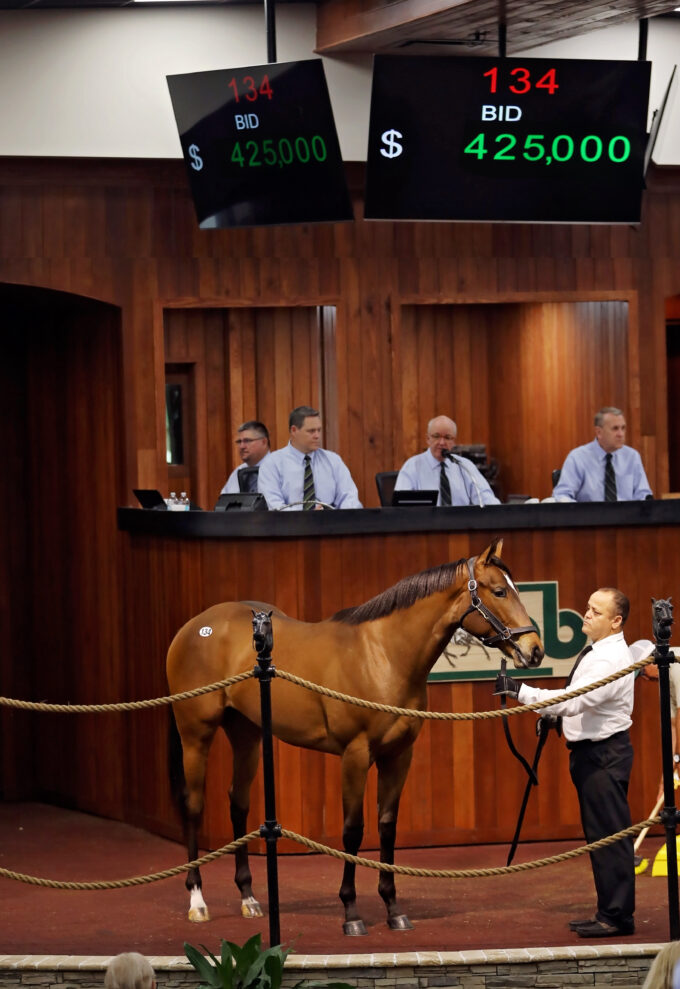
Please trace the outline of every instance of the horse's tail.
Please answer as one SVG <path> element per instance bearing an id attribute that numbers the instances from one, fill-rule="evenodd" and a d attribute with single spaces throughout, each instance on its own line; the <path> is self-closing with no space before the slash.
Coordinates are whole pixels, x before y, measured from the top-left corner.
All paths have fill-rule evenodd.
<path id="1" fill-rule="evenodd" d="M 181 739 L 177 726 L 173 710 L 169 706 L 167 746 L 167 765 L 172 799 L 183 821 L 186 822 L 185 779 L 183 765 L 183 753 Z"/>

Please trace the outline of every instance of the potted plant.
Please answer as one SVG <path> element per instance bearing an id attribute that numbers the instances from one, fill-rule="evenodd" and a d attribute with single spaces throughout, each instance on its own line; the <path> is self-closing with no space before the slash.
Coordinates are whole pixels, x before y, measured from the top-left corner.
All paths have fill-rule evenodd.
<path id="1" fill-rule="evenodd" d="M 279 945 L 263 949 L 261 942 L 261 934 L 257 933 L 241 947 L 222 938 L 219 959 L 202 944 L 205 955 L 195 947 L 185 942 L 184 949 L 186 956 L 201 978 L 199 989 L 280 989 L 283 977 L 285 959 L 292 950 Z M 355 989 L 350 984 L 342 982 L 325 982 L 302 980 L 295 984 L 295 989 Z"/>

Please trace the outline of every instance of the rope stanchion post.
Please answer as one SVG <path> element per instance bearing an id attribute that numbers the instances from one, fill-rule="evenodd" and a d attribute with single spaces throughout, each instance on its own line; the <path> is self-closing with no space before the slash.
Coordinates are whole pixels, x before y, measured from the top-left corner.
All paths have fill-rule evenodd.
<path id="1" fill-rule="evenodd" d="M 670 702 L 670 663 L 675 661 L 669 646 L 673 621 L 672 613 L 673 607 L 669 599 L 653 600 L 653 632 L 655 640 L 654 660 L 659 669 L 659 689 L 664 803 L 661 818 L 666 834 L 668 904 L 670 940 L 680 940 L 680 908 L 678 894 L 678 878 L 676 836 L 678 813 L 675 804 L 673 753 Z"/>
<path id="2" fill-rule="evenodd" d="M 271 682 L 276 673 L 272 660 L 273 635 L 270 612 L 253 612 L 253 646 L 257 654 L 257 663 L 254 668 L 254 677 L 259 680 L 262 729 L 262 750 L 264 787 L 265 821 L 260 830 L 260 836 L 265 839 L 269 911 L 269 935 L 270 947 L 281 944 L 277 852 L 277 842 L 281 834 L 281 828 L 276 818 L 274 767 L 271 704 Z"/>

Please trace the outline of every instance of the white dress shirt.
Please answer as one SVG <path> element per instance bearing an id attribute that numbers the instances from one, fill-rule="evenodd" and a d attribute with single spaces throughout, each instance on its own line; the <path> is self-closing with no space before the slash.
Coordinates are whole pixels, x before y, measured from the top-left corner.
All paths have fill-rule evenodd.
<path id="1" fill-rule="evenodd" d="M 305 455 L 289 443 L 286 447 L 275 451 L 261 463 L 258 479 L 258 491 L 263 494 L 270 509 L 275 510 L 303 500 L 304 462 Z M 348 469 L 338 454 L 322 449 L 317 449 L 310 454 L 316 499 L 339 509 L 362 508 L 357 489 Z M 303 505 L 296 505 L 295 510 L 301 510 Z"/>
<path id="2" fill-rule="evenodd" d="M 575 698 L 553 705 L 541 710 L 563 717 L 563 730 L 566 740 L 572 742 L 587 740 L 600 741 L 631 726 L 634 697 L 634 673 Z M 633 660 L 622 632 L 604 638 L 593 644 L 591 652 L 584 656 L 575 673 L 569 688 L 549 689 L 536 688 L 525 683 L 521 686 L 518 697 L 520 704 L 529 704 L 546 700 L 590 683 L 594 683 L 632 664 Z"/>
<path id="3" fill-rule="evenodd" d="M 460 457 L 462 464 L 446 459 L 445 468 L 451 490 L 451 502 L 452 506 L 471 505 L 482 505 L 500 504 L 486 480 L 470 459 Z M 429 450 L 408 459 L 400 470 L 395 483 L 395 490 L 440 490 L 441 463 Z M 441 504 L 439 496 L 437 504 Z"/>

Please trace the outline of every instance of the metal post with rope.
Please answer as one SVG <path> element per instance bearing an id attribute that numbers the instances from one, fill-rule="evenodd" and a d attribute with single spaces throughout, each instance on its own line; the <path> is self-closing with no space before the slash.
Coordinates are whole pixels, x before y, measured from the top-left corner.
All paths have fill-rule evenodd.
<path id="1" fill-rule="evenodd" d="M 679 817 L 675 804 L 674 767 L 670 704 L 670 664 L 675 658 L 669 647 L 673 620 L 671 598 L 656 600 L 652 598 L 653 628 L 655 646 L 653 657 L 659 671 L 659 688 L 664 806 L 660 816 L 666 832 L 667 879 L 670 940 L 680 940 L 680 912 L 678 894 L 678 878 L 676 833 Z"/>

